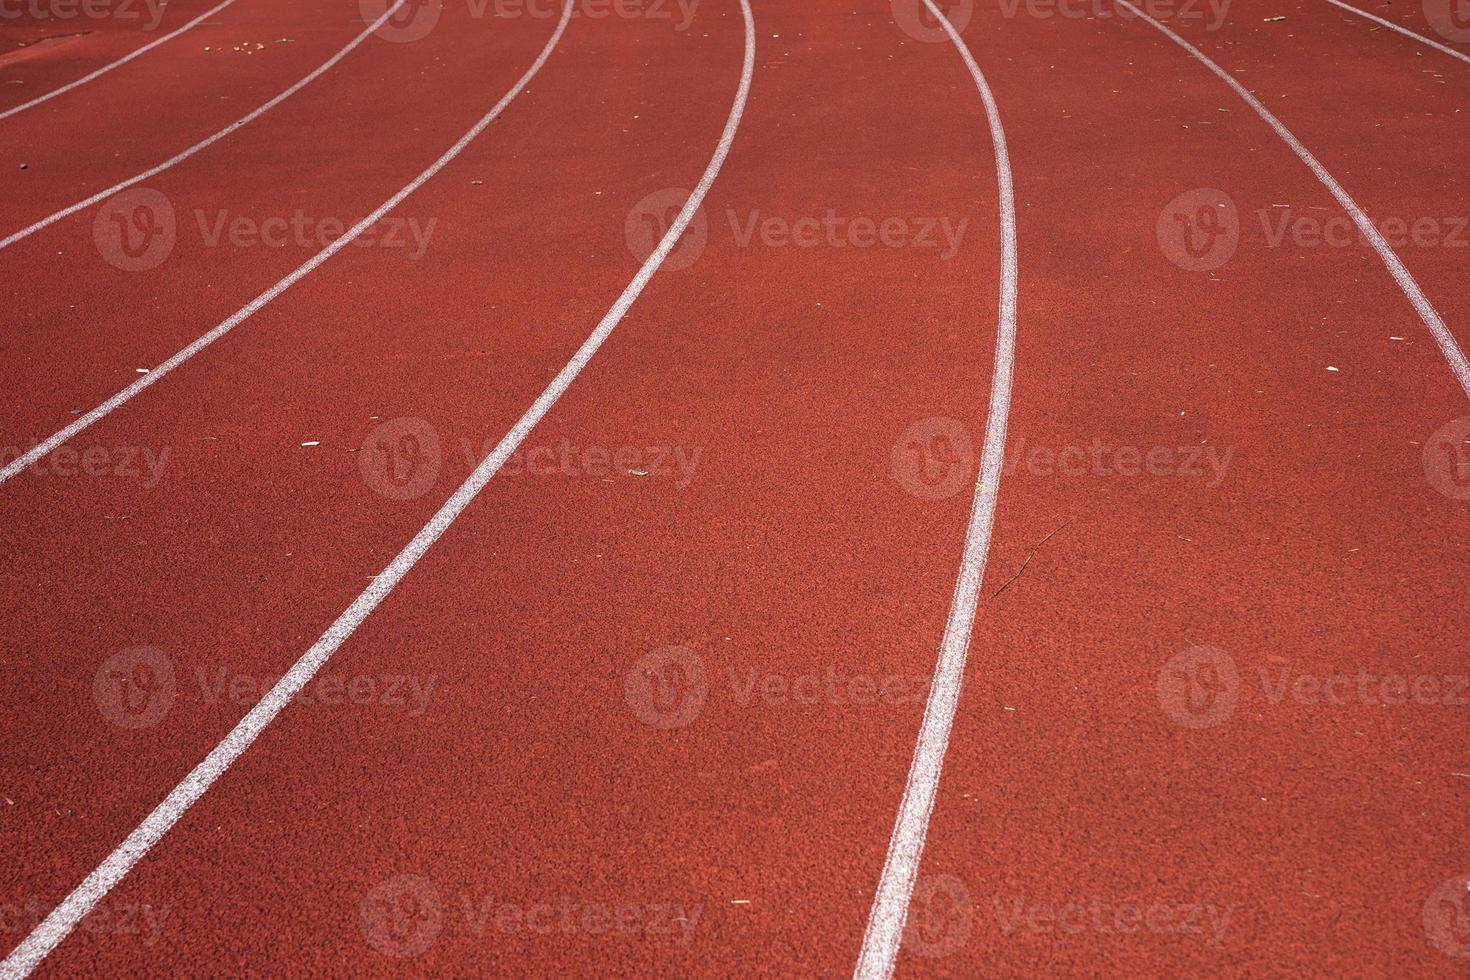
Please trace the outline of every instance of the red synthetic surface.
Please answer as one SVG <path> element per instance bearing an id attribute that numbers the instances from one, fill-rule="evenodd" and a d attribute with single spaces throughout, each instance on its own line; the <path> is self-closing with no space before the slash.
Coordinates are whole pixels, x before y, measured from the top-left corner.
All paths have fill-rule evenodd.
<path id="1" fill-rule="evenodd" d="M 904 0 L 754 2 L 755 78 L 732 149 L 703 206 L 704 247 L 675 252 L 592 362 L 479 497 L 322 670 L 372 703 L 293 703 L 46 960 L 37 974 L 840 975 L 852 972 L 903 791 L 960 559 L 990 394 L 1001 256 L 995 158 L 977 90 L 952 45 L 915 40 Z M 1470 953 L 1453 884 L 1470 871 L 1463 843 L 1470 507 L 1438 431 L 1470 409 L 1427 330 L 1370 247 L 1311 244 L 1311 225 L 1342 216 L 1327 190 L 1243 101 L 1161 33 L 1110 6 L 977 1 L 961 32 L 994 91 L 1009 142 L 1019 234 L 1018 334 L 1005 469 L 973 640 L 898 971 L 902 975 L 1455 975 Z M 743 26 L 737 0 L 699 0 L 693 16 L 576 16 L 540 74 L 475 143 L 395 211 L 406 245 L 349 246 L 212 346 L 38 466 L 1 486 L 0 928 L 9 950 L 125 838 L 403 547 L 560 370 L 640 266 L 627 238 L 652 194 L 695 185 L 719 137 L 740 78 Z M 89 209 L 1 251 L 0 437 L 8 462 L 229 316 L 322 247 L 312 234 L 275 247 L 212 230 L 238 221 L 354 224 L 434 161 L 525 72 L 554 29 L 551 5 L 446 2 L 438 27 L 411 44 L 373 38 L 274 111 L 145 184 L 172 205 L 178 240 L 157 268 L 131 272 L 108 263 Z M 1234 0 L 1218 23 L 1206 5 L 1160 17 L 1257 93 L 1373 218 L 1433 223 L 1396 249 L 1455 335 L 1467 336 L 1470 67 L 1319 0 Z M 283 91 L 359 33 L 371 3 L 243 1 L 99 80 L 0 123 L 0 237 L 168 158 Z M 28 16 L 0 22 L 0 110 L 74 80 L 157 36 L 114 18 L 93 18 L 82 38 Z M 175 698 L 154 724 L 127 728 L 106 705 L 116 655 L 141 646 L 158 651 L 175 672 Z M 1179 194 L 1223 191 L 1241 232 L 1227 261 L 1194 271 L 1169 233 Z M 647 656 L 675 646 L 704 665 L 707 692 L 697 714 L 661 728 L 635 693 Z M 769 244 L 778 225 L 829 215 L 931 228 L 935 245 Z M 373 435 L 398 421 L 439 441 L 438 474 L 404 495 L 380 478 Z M 908 430 L 929 418 L 970 440 L 939 495 L 915 480 Z M 1178 660 L 1200 646 L 1222 650 L 1239 683 L 1212 703 L 1173 697 Z M 1366 8 L 1443 42 L 1424 9 Z M 172 30 L 212 4 L 172 0 L 158 30 Z M 1119 474 L 1119 450 L 1164 459 L 1154 474 Z M 1385 675 L 1436 694 L 1385 704 Z M 106 474 L 79 472 L 86 451 L 107 454 Z M 1338 704 L 1313 692 L 1343 674 Z M 400 676 L 410 703 L 382 703 Z"/>

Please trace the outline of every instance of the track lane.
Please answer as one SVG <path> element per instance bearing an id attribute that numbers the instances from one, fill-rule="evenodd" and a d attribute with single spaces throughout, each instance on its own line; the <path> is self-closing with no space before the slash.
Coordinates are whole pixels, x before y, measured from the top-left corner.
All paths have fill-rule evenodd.
<path id="1" fill-rule="evenodd" d="M 0 109 L 0 121 L 11 118 L 72 92 L 125 65 L 203 24 L 233 5 L 236 0 L 223 0 L 174 27 L 171 18 L 166 22 L 161 7 L 148 12 L 149 19 L 157 15 L 157 23 L 144 26 L 165 32 L 130 50 L 125 54 L 89 71 L 85 75 L 55 87 L 43 86 L 46 90 L 34 95 L 24 91 L 25 101 Z M 43 57 L 9 58 L 11 66 L 18 62 L 29 67 L 36 67 L 47 59 Z M 104 33 L 113 36 L 132 36 L 135 32 L 124 29 Z M 130 13 L 133 18 L 144 17 L 143 11 L 135 6 Z M 35 24 L 29 30 L 39 33 L 49 25 Z M 26 80 L 22 77 L 16 81 L 24 85 Z"/>
<path id="2" fill-rule="evenodd" d="M 910 424 L 929 415 L 970 416 L 984 401 L 999 268 L 988 140 L 972 81 L 954 54 L 910 41 L 877 3 L 855 18 L 823 18 L 817 11 L 757 10 L 763 52 L 745 127 L 710 204 L 711 240 L 694 266 L 661 278 L 540 430 L 544 443 L 702 446 L 711 476 L 681 490 L 658 478 L 536 480 L 525 475 L 492 486 L 342 651 L 344 669 L 443 677 L 444 704 L 421 718 L 355 715 L 345 705 L 287 714 L 118 889 L 117 901 L 178 891 L 177 862 L 199 852 L 195 828 L 233 823 L 238 792 L 251 798 L 251 827 L 208 837 L 231 855 L 231 884 L 171 902 L 190 941 L 166 955 L 196 962 L 214 951 L 265 963 L 315 933 L 337 954 L 392 967 L 363 935 L 358 912 L 376 883 L 408 871 L 426 874 L 457 904 L 460 889 L 514 903 L 554 900 L 704 903 L 690 944 L 580 934 L 552 947 L 537 935 L 473 937 L 457 922 L 413 967 L 454 971 L 475 962 L 513 971 L 531 955 L 548 970 L 590 955 L 610 969 L 678 971 L 701 963 L 800 970 L 849 969 L 899 794 L 872 791 L 874 765 L 905 771 L 954 571 L 932 554 L 958 554 L 967 502 L 919 500 L 888 474 L 896 443 Z M 950 263 L 923 249 L 739 247 L 727 214 L 796 217 L 831 206 L 845 215 L 943 215 L 971 223 Z M 640 722 L 625 699 L 625 684 L 651 649 L 683 641 L 708 659 L 712 695 L 696 725 L 667 733 Z M 900 679 L 899 696 L 863 706 L 739 703 L 725 670 L 795 675 L 835 666 L 847 674 Z M 260 808 L 320 809 L 280 795 L 287 785 L 324 794 L 320 812 L 353 813 L 313 828 L 315 859 L 280 858 L 300 846 L 299 823 L 283 823 Z M 268 892 L 302 911 L 293 921 L 241 926 Z M 867 107 L 881 95 L 903 107 L 892 127 L 866 127 Z M 601 861 L 612 842 L 632 840 L 637 862 Z M 833 874 L 829 842 L 864 851 Z M 597 650 L 592 670 L 568 670 L 567 650 Z M 622 215 L 605 225 L 603 247 L 623 248 Z M 423 863 L 403 867 L 406 840 L 424 843 Z M 123 944 L 94 944 L 87 957 L 127 956 Z M 627 204 L 670 183 L 662 174 L 627 196 Z M 662 70 L 647 77 L 650 90 L 678 94 Z M 882 642 L 858 644 L 872 622 L 887 624 Z M 768 289 L 805 302 L 772 306 Z M 780 375 L 762 368 L 774 358 L 791 366 Z M 437 421 L 454 434 L 455 412 Z M 527 821 L 540 828 L 525 847 Z"/>
<path id="3" fill-rule="evenodd" d="M 508 117 L 510 145 L 472 144 L 455 174 L 424 186 L 425 213 L 441 216 L 444 242 L 407 270 L 402 257 L 369 249 L 344 255 L 337 275 L 310 279 L 262 317 L 261 333 L 231 337 L 245 351 L 179 383 L 194 387 L 202 415 L 183 419 L 165 398 L 111 424 L 139 431 L 108 439 L 131 444 L 179 426 L 226 436 L 221 449 L 180 436 L 172 464 L 188 474 L 152 492 L 133 486 L 28 485 L 36 507 L 56 506 L 53 493 L 70 498 L 78 523 L 59 532 L 91 553 L 95 572 L 148 606 L 148 594 L 193 595 L 194 601 L 154 607 L 174 624 L 161 630 L 201 642 L 201 663 L 214 662 L 213 638 L 231 634 L 246 645 L 230 669 L 262 678 L 283 669 L 300 630 L 335 615 L 432 512 L 434 498 L 390 502 L 367 487 L 342 442 L 324 433 L 335 453 L 314 457 L 327 471 L 303 471 L 298 436 L 285 454 L 276 438 L 308 418 L 359 445 L 378 411 L 393 408 L 459 419 L 477 443 L 509 426 L 567 355 L 631 273 L 622 220 L 644 191 L 629 195 L 640 179 L 682 180 L 705 163 L 733 89 L 730 28 L 739 42 L 739 19 L 682 34 L 662 22 L 613 26 L 586 22 L 523 98 L 540 103 L 515 110 L 522 136 Z M 243 709 L 235 703 L 179 705 L 174 731 L 195 734 L 157 759 L 138 760 L 133 750 L 156 739 L 118 741 L 83 689 L 73 688 L 77 742 L 55 756 L 57 781 L 26 797 L 87 798 L 82 826 L 62 819 L 32 828 L 37 848 L 55 833 L 102 843 L 113 820 L 96 797 L 113 794 L 121 816 L 154 801 L 236 721 Z M 28 621 L 42 632 L 66 628 L 69 604 L 37 585 Z M 643 64 L 692 47 L 690 72 L 670 87 L 667 76 L 638 80 Z M 109 787 L 95 781 L 99 737 L 130 776 Z M 125 571 L 113 558 L 134 548 L 110 534 L 135 529 L 153 552 Z M 57 887 L 49 871 L 20 862 L 28 870 L 14 901 Z M 540 254 L 550 281 L 516 283 L 510 272 L 521 266 L 529 248 Z M 596 244 L 596 263 L 562 253 L 566 236 Z M 199 540 L 232 550 L 240 562 L 222 570 Z M 464 276 L 467 260 L 505 269 L 501 277 Z M 708 91 L 709 112 L 692 119 L 687 101 L 695 91 Z M 671 145 L 665 128 L 671 120 L 700 131 Z M 47 741 L 37 728 L 34 741 L 21 737 L 35 767 Z M 119 618 L 91 635 L 131 629 L 122 604 Z M 105 520 L 123 500 L 133 516 L 126 524 Z M 31 519 L 6 522 L 28 536 L 41 527 Z M 426 335 L 416 311 L 434 311 L 435 330 Z M 600 99 L 577 100 L 585 85 L 600 81 Z M 506 318 L 498 330 L 483 319 L 499 305 Z M 66 649 L 80 640 L 54 635 L 47 648 Z M 244 390 L 241 398 L 211 398 L 223 387 Z M 553 320 L 535 312 L 549 304 L 566 312 Z M 310 335 L 293 340 L 303 321 L 317 325 Z M 269 566 L 270 589 L 261 592 L 259 573 Z M 137 791 L 161 783 L 151 802 Z M 200 504 L 229 499 L 229 508 Z"/>
<path id="4" fill-rule="evenodd" d="M 1467 566 L 1464 505 L 1435 491 L 1425 473 L 1426 436 L 1464 410 L 1464 396 L 1370 248 L 1272 248 L 1254 217 L 1286 202 L 1300 213 L 1331 214 L 1332 199 L 1254 114 L 1234 111 L 1218 81 L 1143 24 L 993 16 L 968 34 L 981 62 L 1002 64 L 1009 49 L 1048 55 L 991 74 L 997 97 L 1007 107 L 1020 200 L 1052 199 L 1022 216 L 1029 233 L 1064 246 L 1029 261 L 1019 305 L 1037 313 L 1018 350 L 1017 374 L 1047 374 L 1051 384 L 1021 387 L 1013 408 L 1013 446 L 971 662 L 899 973 L 970 975 L 977 971 L 1064 975 L 1298 972 L 1449 973 L 1453 967 L 1423 923 L 1437 889 L 1460 870 L 1455 848 L 1460 738 L 1453 704 L 1313 703 L 1289 685 L 1342 674 L 1441 679 L 1463 673 L 1455 639 L 1466 620 L 1454 594 Z M 1177 195 L 1206 187 L 1227 190 L 1241 218 L 1235 253 L 1215 268 L 1187 271 L 1181 244 L 1159 235 Z M 1201 646 L 1225 651 L 1235 682 L 1205 662 L 1176 659 Z M 1359 151 L 1361 143 L 1302 138 L 1325 158 Z M 1150 450 L 1166 450 L 1174 470 L 1154 477 L 1138 471 Z M 1190 448 L 1225 464 L 1186 473 L 1181 452 Z M 1136 454 L 1133 476 L 1119 474 L 1119 446 Z M 1428 291 L 1444 288 L 1413 263 Z M 1298 134 L 1322 118 L 1290 119 Z M 1357 177 L 1355 194 L 1382 193 Z"/>
<path id="5" fill-rule="evenodd" d="M 1470 65 L 1470 55 L 1451 47 L 1442 41 L 1435 39 L 1401 24 L 1369 12 L 1360 7 L 1344 3 L 1339 0 L 1326 0 L 1337 8 L 1376 23 L 1412 40 Z"/>
<path id="6" fill-rule="evenodd" d="M 11 460 L 125 388 L 292 273 L 405 186 L 470 128 L 489 104 L 511 87 L 538 50 L 547 26 L 535 18 L 476 19 L 465 16 L 412 43 L 371 42 L 334 71 L 249 127 L 250 137 L 225 140 L 128 194 L 116 213 L 125 216 L 141 202 L 155 215 L 171 211 L 174 231 L 147 240 L 159 248 L 142 252 L 142 268 L 128 260 L 104 211 L 76 216 L 6 250 L 5 260 L 20 270 L 9 318 L 11 329 L 1 340 L 6 385 L 28 397 L 0 410 L 0 429 Z M 433 242 L 429 216 L 399 213 L 395 240 L 382 225 L 370 237 L 405 256 L 420 254 Z M 48 273 L 60 254 L 77 273 L 60 290 Z M 383 128 L 380 120 L 400 113 L 419 116 L 417 126 Z M 467 83 L 486 95 L 479 101 L 445 99 L 445 94 L 463 92 Z"/>
<path id="7" fill-rule="evenodd" d="M 105 203 L 116 195 L 154 178 L 250 124 L 333 68 L 371 37 L 380 35 L 404 9 L 396 1 L 319 65 L 249 112 L 199 141 L 138 172 L 44 216 L 0 238 L 1 250 L 66 218 Z"/>
<path id="8" fill-rule="evenodd" d="M 4 236 L 88 195 L 153 166 L 224 127 L 308 74 L 362 30 L 360 6 L 351 0 L 332 0 L 319 4 L 283 4 L 275 0 L 254 0 L 209 22 L 175 47 L 157 52 L 158 61 L 135 72 L 118 73 L 90 91 L 86 100 L 58 102 L 6 121 L 0 143 L 0 166 L 12 177 L 0 189 L 0 223 Z"/>

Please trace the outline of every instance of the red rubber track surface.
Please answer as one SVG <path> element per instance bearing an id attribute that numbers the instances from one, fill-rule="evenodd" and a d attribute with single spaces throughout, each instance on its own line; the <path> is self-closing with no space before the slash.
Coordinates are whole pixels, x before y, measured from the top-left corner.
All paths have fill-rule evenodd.
<path id="1" fill-rule="evenodd" d="M 45 961 L 37 974 L 842 975 L 853 970 L 905 782 L 958 569 L 994 365 L 1000 257 L 996 162 L 977 90 L 954 47 L 905 34 L 889 1 L 755 3 L 755 78 L 730 155 L 703 205 L 704 245 L 682 246 L 521 450 L 559 461 L 549 472 L 502 471 L 321 672 L 347 685 L 408 677 L 421 703 L 294 703 Z M 1328 222 L 1342 210 L 1291 150 L 1221 81 L 1151 26 L 1100 4 L 1079 17 L 1043 16 L 1024 3 L 978 3 L 961 32 L 995 92 L 1014 170 L 1020 264 L 1014 401 L 990 559 L 898 974 L 924 976 L 1455 975 L 1470 947 L 1443 924 L 1441 886 L 1470 872 L 1462 842 L 1466 777 L 1465 650 L 1470 504 L 1439 491 L 1424 446 L 1470 409 L 1428 332 L 1370 247 L 1272 242 L 1281 217 Z M 395 210 L 406 245 L 349 246 L 221 340 L 71 442 L 142 469 L 90 478 L 44 464 L 0 486 L 0 796 L 0 929 L 12 947 L 126 837 L 404 546 L 559 371 L 640 266 L 627 240 L 653 194 L 695 186 L 719 137 L 741 74 L 742 16 L 736 0 L 700 0 L 694 17 L 577 17 L 531 85 L 466 151 Z M 432 162 L 517 82 L 552 33 L 551 17 L 482 16 L 456 1 L 420 41 L 369 40 L 323 77 L 256 122 L 147 183 L 173 206 L 178 240 L 157 269 L 124 272 L 100 255 L 89 209 L 4 250 L 0 433 L 7 461 L 133 381 L 309 259 L 321 243 L 210 244 L 220 220 L 360 220 Z M 1442 239 L 1466 211 L 1470 67 L 1319 0 L 1234 0 L 1226 18 L 1160 18 L 1256 92 L 1373 218 L 1434 219 Z M 91 84 L 0 124 L 0 236 L 173 155 L 290 86 L 363 29 L 356 4 L 241 0 L 214 19 Z M 162 652 L 177 678 L 172 706 L 154 725 L 124 728 L 97 701 L 110 657 L 139 646 Z M 0 108 L 71 80 L 149 39 L 113 26 L 0 69 Z M 935 220 L 936 247 L 764 245 L 760 222 L 824 217 Z M 1191 272 L 1158 226 L 1181 193 L 1223 192 L 1241 232 L 1228 262 Z M 1198 646 L 1223 650 L 1239 676 L 1216 723 L 1190 728 L 1159 684 L 1174 658 Z M 658 727 L 631 689 L 652 650 L 690 650 L 707 676 L 703 705 L 679 727 Z M 400 418 L 438 437 L 438 475 L 403 500 L 373 476 L 374 432 Z M 1465 247 L 1444 240 L 1397 249 L 1453 333 L 1466 339 Z M 951 493 L 932 499 L 904 468 L 911 425 L 938 417 L 969 433 Z M 1358 674 L 1434 680 L 1435 704 L 1358 696 Z M 1169 450 L 1170 473 L 1120 475 L 1119 450 Z M 1292 693 L 1337 674 L 1354 678 L 1344 704 Z M 1098 446 L 1108 464 L 1062 473 L 1055 455 Z M 1363 7 L 1438 39 L 1418 12 Z M 164 30 L 208 8 L 174 0 Z"/>

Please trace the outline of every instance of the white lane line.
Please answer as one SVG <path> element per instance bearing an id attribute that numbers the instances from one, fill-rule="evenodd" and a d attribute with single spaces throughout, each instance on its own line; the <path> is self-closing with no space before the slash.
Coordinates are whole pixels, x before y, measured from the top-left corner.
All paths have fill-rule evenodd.
<path id="1" fill-rule="evenodd" d="M 1010 162 L 999 113 L 988 84 L 969 49 L 933 0 L 923 1 L 963 58 L 983 101 L 994 148 L 999 193 L 1001 260 L 998 326 L 989 410 L 982 453 L 979 484 L 973 503 L 959 572 L 918 739 L 854 975 L 858 980 L 880 980 L 891 977 L 899 950 L 960 693 L 978 598 L 987 559 L 1001 475 L 1011 393 L 1016 329 L 1016 299 L 1018 275 L 1015 208 Z"/>
<path id="2" fill-rule="evenodd" d="M 164 835 L 247 748 L 388 595 L 476 497 L 580 373 L 627 312 L 678 241 L 714 181 L 730 149 L 745 106 L 753 75 L 755 46 L 754 23 L 748 0 L 740 0 L 745 30 L 743 69 L 735 100 L 716 149 L 700 181 L 658 245 L 583 344 L 489 456 L 471 474 L 427 524 L 223 740 L 169 794 L 127 838 L 15 948 L 0 967 L 0 980 L 24 978 Z M 567 24 L 575 0 L 567 0 L 558 28 L 523 85 L 546 58 Z"/>
<path id="3" fill-rule="evenodd" d="M 79 87 L 129 62 L 150 50 L 188 31 L 235 2 L 235 0 L 225 0 L 221 3 L 173 31 L 86 75 L 81 78 L 12 108 L 0 112 L 0 121 Z"/>
<path id="4" fill-rule="evenodd" d="M 238 326 L 353 241 L 458 156 L 517 96 L 548 57 L 556 39 L 560 36 L 559 31 L 530 69 L 502 99 L 447 151 L 412 181 L 344 234 L 218 325 L 105 401 L 0 469 L 0 484 L 7 482 L 52 451 L 129 401 Z M 375 24 L 382 22 L 407 0 L 399 0 Z"/>
<path id="5" fill-rule="evenodd" d="M 1470 57 L 1462 52 L 1449 47 L 1397 24 L 1338 0 L 1326 0 L 1335 6 L 1352 13 L 1378 23 L 1405 36 L 1409 37 L 1459 60 L 1470 63 Z"/>
<path id="6" fill-rule="evenodd" d="M 210 136 L 152 168 L 111 186 L 75 204 L 54 213 L 0 240 L 0 249 L 4 249 L 54 223 L 109 198 L 119 192 L 151 178 L 173 167 L 233 133 L 276 107 L 336 65 L 348 54 L 360 45 L 394 14 L 408 0 L 398 0 L 393 6 L 331 57 L 306 76 L 264 104 Z"/>
<path id="7" fill-rule="evenodd" d="M 1372 222 L 1324 167 L 1266 107 L 1231 75 L 1182 37 L 1126 0 L 1116 0 L 1117 3 L 1157 29 L 1176 43 L 1223 81 L 1263 119 L 1306 165 L 1350 216 L 1361 233 L 1378 254 L 1383 263 L 1431 333 L 1465 394 L 1470 398 L 1470 366 L 1456 340 L 1417 283 Z"/>

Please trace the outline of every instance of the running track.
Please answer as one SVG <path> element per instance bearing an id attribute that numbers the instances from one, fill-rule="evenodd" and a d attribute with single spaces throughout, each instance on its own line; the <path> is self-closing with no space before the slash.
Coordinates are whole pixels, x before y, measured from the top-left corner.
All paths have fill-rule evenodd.
<path id="1" fill-rule="evenodd" d="M 624 4 L 410 3 L 354 47 L 386 3 L 172 0 L 157 16 L 0 20 L 0 115 L 2 238 L 225 133 L 116 199 L 60 219 L 5 247 L 0 416 L 1 518 L 0 919 L 8 955 L 0 974 L 844 975 L 1458 975 L 1470 956 L 1465 836 L 1470 418 L 1460 347 L 1470 337 L 1468 120 L 1470 31 L 1437 6 L 1361 5 L 1377 22 L 1327 0 L 1234 0 L 1226 6 L 1096 3 L 977 0 L 934 9 L 902 0 Z M 224 131 L 340 54 L 324 72 L 242 128 Z"/>

